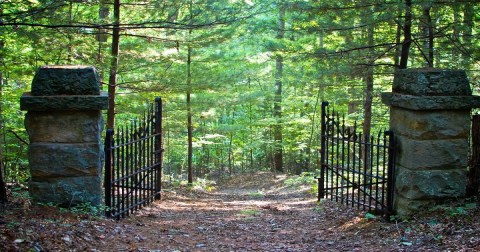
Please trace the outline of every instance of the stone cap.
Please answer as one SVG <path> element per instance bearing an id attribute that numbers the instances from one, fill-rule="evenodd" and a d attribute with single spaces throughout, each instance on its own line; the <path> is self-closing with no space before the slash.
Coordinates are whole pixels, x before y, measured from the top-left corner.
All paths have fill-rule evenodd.
<path id="1" fill-rule="evenodd" d="M 469 110 L 473 108 L 480 108 L 480 96 L 419 96 L 386 92 L 382 93 L 381 98 L 383 103 L 390 106 L 403 108 L 413 110 Z"/>
<path id="2" fill-rule="evenodd" d="M 103 91 L 98 95 L 71 95 L 69 96 L 65 95 L 53 96 L 34 96 L 27 92 L 20 99 L 20 106 L 21 110 L 36 111 L 57 111 L 80 110 L 104 110 L 108 108 L 108 94 Z"/>
<path id="3" fill-rule="evenodd" d="M 468 79 L 465 71 L 461 70 L 438 69 L 432 68 L 421 68 L 419 69 L 396 69 L 393 84 L 393 92 L 403 94 L 423 96 L 467 96 L 472 94 Z"/>
<path id="4" fill-rule="evenodd" d="M 32 81 L 31 94 L 33 96 L 71 95 L 100 95 L 100 79 L 97 71 L 93 66 L 71 65 L 61 65 L 59 66 L 51 65 L 40 67 L 37 71 Z"/>

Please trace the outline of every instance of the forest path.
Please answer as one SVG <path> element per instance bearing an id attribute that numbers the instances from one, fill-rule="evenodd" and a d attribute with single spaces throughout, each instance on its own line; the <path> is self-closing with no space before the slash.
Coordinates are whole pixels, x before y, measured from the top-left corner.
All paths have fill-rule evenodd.
<path id="1" fill-rule="evenodd" d="M 309 187 L 300 183 L 292 183 L 292 177 L 263 172 L 250 174 L 239 174 L 217 185 L 217 189 L 211 192 L 179 186 L 171 187 L 165 186 L 160 200 L 126 218 L 118 221 L 71 210 L 63 210 L 57 207 L 41 205 L 31 205 L 28 199 L 17 197 L 7 205 L 0 205 L 0 251 L 171 251 L 480 251 L 480 219 L 477 212 L 463 208 L 447 208 L 433 215 L 409 221 L 388 223 L 379 217 L 374 217 L 327 200 L 318 204 Z M 458 211 L 452 216 L 452 210 Z"/>
<path id="2" fill-rule="evenodd" d="M 373 232 L 359 233 L 363 226 L 357 212 L 346 209 L 339 210 L 333 203 L 328 202 L 317 204 L 315 194 L 309 193 L 310 188 L 304 185 L 286 186 L 287 175 L 276 175 L 266 172 L 258 172 L 251 174 L 241 174 L 219 184 L 217 190 L 210 192 L 190 190 L 165 191 L 162 201 L 156 202 L 128 219 L 132 223 L 136 223 L 133 229 L 136 236 L 120 235 L 121 243 L 134 245 L 134 250 L 143 251 L 316 251 L 353 251 L 365 247 L 365 241 L 378 240 L 380 234 Z M 122 245 L 115 248 L 122 251 Z M 380 249 L 374 246 L 370 251 Z"/>

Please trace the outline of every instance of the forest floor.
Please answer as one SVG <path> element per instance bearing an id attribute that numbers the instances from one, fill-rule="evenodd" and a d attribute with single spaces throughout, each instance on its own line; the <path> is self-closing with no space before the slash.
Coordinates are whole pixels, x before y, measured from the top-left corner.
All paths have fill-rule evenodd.
<path id="1" fill-rule="evenodd" d="M 480 212 L 472 205 L 440 207 L 430 211 L 425 215 L 408 220 L 388 222 L 380 218 L 342 206 L 330 201 L 318 202 L 308 185 L 303 184 L 287 183 L 291 177 L 262 172 L 250 174 L 241 174 L 216 185 L 216 189 L 210 192 L 200 189 L 181 187 L 164 188 L 162 199 L 127 218 L 117 221 L 53 207 L 32 205 L 20 197 L 13 197 L 11 203 L 0 205 L 0 251 L 480 251 Z"/>

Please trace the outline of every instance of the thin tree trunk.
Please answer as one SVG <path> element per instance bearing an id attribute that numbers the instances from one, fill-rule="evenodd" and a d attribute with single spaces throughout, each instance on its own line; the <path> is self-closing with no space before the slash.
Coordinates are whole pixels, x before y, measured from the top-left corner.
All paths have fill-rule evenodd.
<path id="1" fill-rule="evenodd" d="M 408 59 L 409 55 L 409 51 L 412 41 L 411 33 L 412 17 L 412 11 L 411 7 L 412 5 L 412 1 L 410 0 L 405 0 L 405 4 L 406 8 L 405 13 L 405 17 L 404 30 L 403 28 L 404 34 L 404 40 L 402 46 L 400 62 L 399 67 L 400 69 L 404 69 L 407 68 Z"/>
<path id="2" fill-rule="evenodd" d="M 107 41 L 107 34 L 105 29 L 104 28 L 100 28 L 99 30 L 98 28 L 98 32 L 96 35 L 96 39 L 98 42 L 98 50 L 96 60 L 96 64 L 99 66 L 103 65 L 104 61 L 103 56 L 103 49 L 104 45 Z M 103 24 L 104 22 L 108 17 L 109 13 L 109 9 L 107 5 L 106 0 L 100 0 L 99 15 L 100 24 Z M 104 76 L 104 72 L 106 72 L 102 69 L 98 69 L 100 70 L 99 72 L 101 83 L 103 83 Z"/>
<path id="3" fill-rule="evenodd" d="M 363 132 L 365 137 L 370 136 L 372 115 L 373 90 L 374 84 L 374 62 L 372 61 L 367 63 L 368 65 L 365 74 L 365 92 L 364 113 Z M 374 47 L 374 23 L 371 19 L 367 28 L 367 39 L 369 48 L 369 53 L 372 59 L 375 52 Z M 370 17 L 370 15 L 367 16 Z"/>
<path id="4" fill-rule="evenodd" d="M 0 203 L 4 203 L 7 202 L 7 195 L 6 186 L 3 175 L 4 174 L 3 159 L 3 155 L 2 148 L 3 144 L 2 141 L 3 137 L 0 137 Z M 4 73 L 0 72 L 0 129 L 4 128 L 3 127 L 3 112 L 2 108 L 3 98 L 3 74 Z M 2 48 L 4 44 L 3 41 L 0 41 L 0 48 Z M 0 59 L 1 62 L 4 59 Z"/>
<path id="5" fill-rule="evenodd" d="M 318 105 L 320 102 L 320 96 L 322 92 L 323 94 L 323 87 L 319 86 L 319 89 L 317 93 L 314 108 L 311 125 L 310 135 L 307 148 L 307 153 L 306 166 L 309 172 L 310 171 L 313 169 L 310 169 L 312 157 L 311 159 L 311 148 L 314 136 L 316 120 L 316 116 Z"/>
<path id="6" fill-rule="evenodd" d="M 193 183 L 193 134 L 191 100 L 191 91 L 192 87 L 191 78 L 191 58 L 192 48 L 188 45 L 187 66 L 187 95 L 186 99 L 187 105 L 187 122 L 188 148 L 187 161 L 188 179 L 188 183 L 191 184 Z"/>
<path id="7" fill-rule="evenodd" d="M 399 66 L 401 51 L 401 44 L 400 46 L 401 37 L 402 25 L 401 27 L 400 21 L 402 13 L 401 7 L 401 0 L 399 0 L 398 8 L 397 21 L 398 19 L 396 34 L 396 44 L 394 56 L 394 64 L 395 66 Z"/>
<path id="8" fill-rule="evenodd" d="M 252 107 L 252 102 L 253 101 L 249 100 L 249 127 L 249 145 L 250 151 L 250 169 L 253 169 L 254 165 L 253 148 L 252 150 L 253 142 L 253 128 Z M 248 84 L 249 90 L 250 92 L 251 86 L 251 80 L 249 76 L 248 80 Z"/>
<path id="9" fill-rule="evenodd" d="M 107 128 L 113 129 L 115 125 L 115 95 L 117 83 L 117 76 L 119 57 L 120 32 L 120 26 L 119 28 L 120 20 L 120 0 L 114 0 L 114 24 L 112 40 L 111 55 L 111 64 L 110 69 L 108 89 L 109 105 L 107 113 Z"/>
<path id="10" fill-rule="evenodd" d="M 364 104 L 364 113 L 363 130 L 364 142 L 370 142 L 370 141 L 372 114 L 373 90 L 374 86 L 374 60 L 368 60 L 367 65 L 364 77 L 365 87 L 364 93 L 365 97 Z M 369 55 L 374 59 L 375 52 L 374 47 L 374 35 L 375 29 L 374 25 L 375 21 L 372 16 L 373 10 L 372 12 L 369 7 L 366 11 L 363 16 L 365 17 L 365 22 L 368 23 L 366 30 L 367 36 L 366 36 L 369 49 Z M 366 144 L 363 152 L 364 154 L 363 160 L 364 162 L 364 167 L 367 169 L 371 169 L 371 161 L 370 154 L 371 150 Z"/>
<path id="11" fill-rule="evenodd" d="M 73 60 L 73 39 L 72 30 L 70 29 L 67 34 L 68 41 L 67 50 L 68 48 L 67 57 L 67 64 L 72 64 Z M 69 25 L 72 25 L 73 21 L 73 1 L 71 0 L 69 3 Z"/>
<path id="12" fill-rule="evenodd" d="M 454 22 L 453 27 L 453 40 L 454 44 L 452 47 L 452 55 L 451 62 L 456 65 L 456 69 L 460 67 L 460 63 L 458 60 L 459 53 L 458 46 L 460 43 L 460 30 L 461 26 L 460 24 L 461 14 L 460 12 L 461 10 L 459 5 L 452 5 L 453 11 Z"/>
<path id="13" fill-rule="evenodd" d="M 283 172 L 283 151 L 282 144 L 283 140 L 282 129 L 282 94 L 283 62 L 283 56 L 277 51 L 278 55 L 276 57 L 276 70 L 275 81 L 276 89 L 274 101 L 274 109 L 273 114 L 276 121 L 274 128 L 274 166 L 275 170 L 279 172 Z M 277 39 L 283 39 L 285 34 L 285 7 L 281 4 L 279 11 L 279 15 L 277 35 Z"/>
<path id="14" fill-rule="evenodd" d="M 7 195 L 6 186 L 3 175 L 4 174 L 3 159 L 3 154 L 2 149 L 3 145 L 2 141 L 3 137 L 0 137 L 0 203 L 8 202 L 7 201 Z M 0 72 L 0 130 L 4 129 L 3 128 L 3 111 L 2 107 L 3 101 L 3 72 Z M 4 41 L 0 39 L 0 50 L 3 49 L 4 45 Z M 3 66 L 3 55 L 0 55 L 0 62 Z M 0 17 L 3 13 L 3 9 L 0 5 Z M 3 23 L 3 20 L 0 19 L 0 23 Z"/>
<path id="15" fill-rule="evenodd" d="M 433 34 L 433 26 L 431 17 L 430 12 L 432 5 L 429 3 L 425 5 L 424 4 L 423 8 L 424 28 L 423 26 L 425 40 L 424 47 L 428 54 L 426 54 L 426 62 L 427 62 L 426 66 L 432 68 L 433 68 L 434 64 L 433 44 L 434 39 Z"/>
<path id="16" fill-rule="evenodd" d="M 107 0 L 100 0 L 99 13 L 98 12 L 100 23 L 101 26 L 109 16 L 109 10 Z M 105 29 L 104 28 L 100 28 L 97 33 L 96 36 L 97 41 L 102 42 L 107 42 L 107 35 L 108 35 Z"/>
<path id="17" fill-rule="evenodd" d="M 477 196 L 479 192 L 480 180 L 480 133 L 479 135 L 480 129 L 480 115 L 474 115 L 472 118 L 472 125 L 471 148 L 471 154 L 469 162 L 468 181 L 466 189 L 466 196 L 468 197 Z"/>
<path id="18" fill-rule="evenodd" d="M 189 43 L 187 50 L 187 91 L 186 103 L 187 107 L 187 140 L 188 144 L 187 155 L 188 183 L 191 184 L 193 183 L 193 132 L 192 115 L 191 102 L 192 82 L 191 67 L 191 63 L 192 49 Z M 193 3 L 194 2 L 190 1 L 189 12 L 190 10 L 190 18 L 193 18 L 192 7 L 193 9 Z M 188 33 L 189 39 L 190 41 L 192 33 L 191 28 Z"/>
<path id="19" fill-rule="evenodd" d="M 473 16 L 474 18 L 473 4 L 465 4 L 464 14 L 464 18 L 463 21 L 465 28 L 464 26 L 463 43 L 464 43 L 463 47 L 465 48 L 463 51 L 463 67 L 466 69 L 470 69 L 470 66 L 472 61 L 471 59 L 472 47 L 473 29 Z"/>

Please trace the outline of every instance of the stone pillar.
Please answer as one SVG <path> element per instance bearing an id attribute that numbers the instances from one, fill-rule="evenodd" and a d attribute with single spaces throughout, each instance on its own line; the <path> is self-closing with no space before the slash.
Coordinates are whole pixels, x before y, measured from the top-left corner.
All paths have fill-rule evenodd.
<path id="1" fill-rule="evenodd" d="M 101 205 L 103 197 L 102 182 L 102 170 L 104 157 L 103 146 L 101 142 L 101 133 L 104 125 L 101 110 L 108 108 L 108 97 L 106 93 L 100 91 L 100 83 L 97 71 L 94 67 L 86 66 L 46 66 L 38 69 L 32 83 L 31 92 L 23 95 L 20 100 L 21 110 L 27 110 L 25 124 L 30 140 L 28 155 L 32 179 L 29 184 L 29 193 L 35 203 L 52 203 L 64 206 L 70 206 L 82 203 L 89 203 L 95 206 Z"/>
<path id="2" fill-rule="evenodd" d="M 467 165 L 469 149 L 470 116 L 471 108 L 480 106 L 480 97 L 473 96 L 465 71 L 455 70 L 425 69 L 400 69 L 395 72 L 393 87 L 393 93 L 382 93 L 382 101 L 390 107 L 390 126 L 397 138 L 396 174 L 394 200 L 394 207 L 399 215 L 410 215 L 423 208 L 430 207 L 450 199 L 456 199 L 464 197 L 467 183 Z"/>

